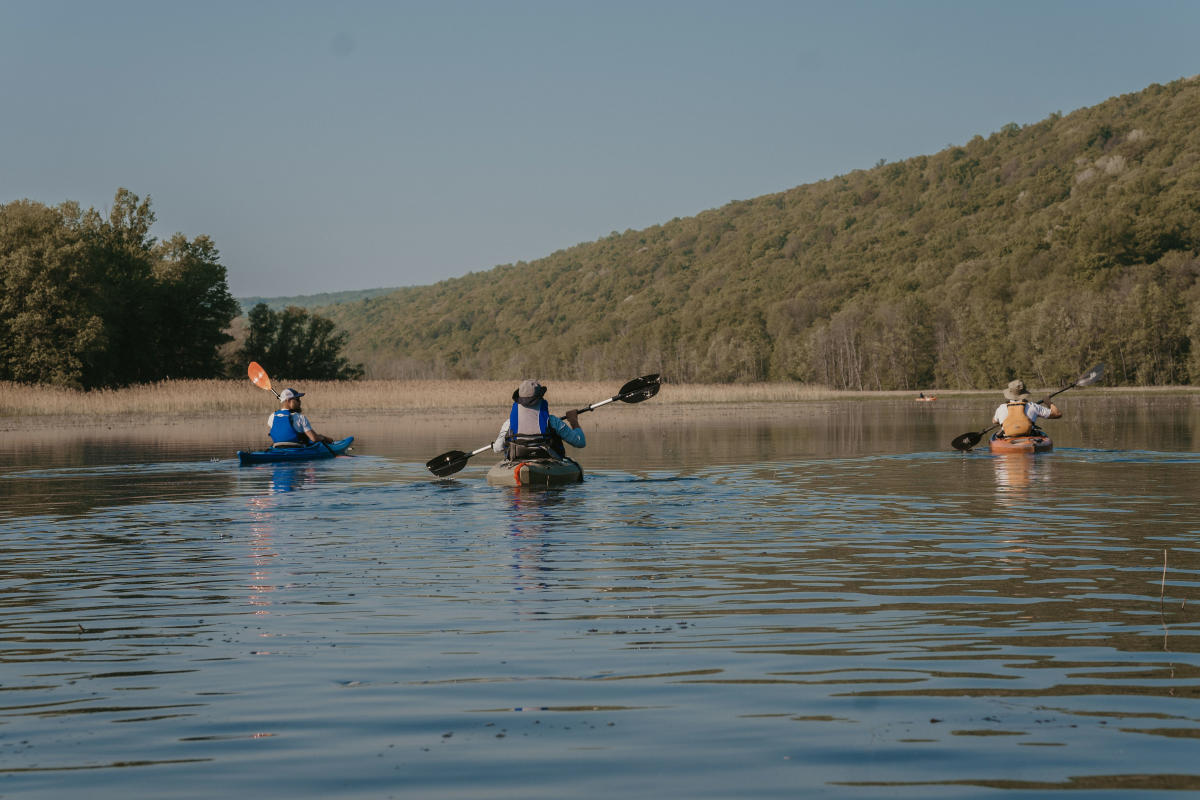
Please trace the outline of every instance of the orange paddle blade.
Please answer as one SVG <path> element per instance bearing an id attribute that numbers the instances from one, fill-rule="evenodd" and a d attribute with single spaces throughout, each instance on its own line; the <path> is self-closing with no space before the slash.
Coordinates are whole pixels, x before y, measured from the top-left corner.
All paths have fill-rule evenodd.
<path id="1" fill-rule="evenodd" d="M 271 383 L 269 377 L 261 366 L 256 362 L 251 361 L 249 365 L 248 370 L 249 379 L 257 386 L 265 390 L 271 390 Z"/>

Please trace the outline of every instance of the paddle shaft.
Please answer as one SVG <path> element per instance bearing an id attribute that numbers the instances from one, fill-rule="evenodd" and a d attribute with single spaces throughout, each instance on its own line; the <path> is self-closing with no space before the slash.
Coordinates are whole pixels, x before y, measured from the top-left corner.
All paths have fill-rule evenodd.
<path id="1" fill-rule="evenodd" d="M 589 405 L 584 408 L 575 410 L 577 414 L 579 414 L 594 410 L 604 405 L 615 401 L 619 399 L 620 395 L 618 395 Z"/>

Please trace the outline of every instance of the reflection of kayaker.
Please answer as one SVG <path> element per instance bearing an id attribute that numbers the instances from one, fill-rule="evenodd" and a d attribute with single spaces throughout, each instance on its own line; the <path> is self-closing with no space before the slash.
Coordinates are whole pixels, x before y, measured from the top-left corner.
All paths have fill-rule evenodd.
<path id="1" fill-rule="evenodd" d="M 1038 419 L 1061 419 L 1062 413 L 1052 401 L 1045 405 L 1033 402 L 1023 380 L 1015 379 L 1009 383 L 1004 393 L 1006 402 L 997 408 L 992 421 L 1001 426 L 1001 430 L 991 437 L 990 446 L 993 452 L 1045 452 L 1052 449 L 1052 440 L 1035 424 Z"/>

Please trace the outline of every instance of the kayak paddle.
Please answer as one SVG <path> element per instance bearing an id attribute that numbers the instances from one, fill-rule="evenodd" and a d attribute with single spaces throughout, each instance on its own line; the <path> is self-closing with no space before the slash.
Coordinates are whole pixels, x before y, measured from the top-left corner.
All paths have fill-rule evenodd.
<path id="1" fill-rule="evenodd" d="M 280 396 L 272 387 L 270 379 L 264 369 L 256 361 L 251 361 L 248 367 L 248 376 L 252 383 L 261 388 L 272 392 L 278 400 Z M 337 455 L 329 445 L 328 443 L 321 442 L 333 457 Z"/>
<path id="2" fill-rule="evenodd" d="M 256 361 L 251 361 L 248 367 L 248 376 L 252 383 L 261 388 L 272 392 L 278 400 L 279 395 L 272 387 L 270 379 L 264 369 Z"/>
<path id="3" fill-rule="evenodd" d="M 616 395 L 576 410 L 579 414 L 594 410 L 606 404 L 616 401 L 628 403 L 639 403 L 656 395 L 661 387 L 661 378 L 657 373 L 633 379 L 622 386 Z M 456 450 L 448 451 L 428 461 L 426 466 L 436 477 L 445 477 L 453 474 L 465 467 L 470 458 L 491 448 L 491 443 L 468 453 Z"/>
<path id="4" fill-rule="evenodd" d="M 1076 381 L 1052 393 L 1037 403 L 1043 406 L 1054 397 L 1072 388 L 1090 385 L 1103 376 L 1105 365 L 1102 363 L 1095 366 L 1085 373 Z M 1000 426 L 998 422 L 981 431 L 965 433 L 957 437 L 951 442 L 951 446 L 955 449 L 966 452 L 976 446 L 985 434 Z"/>

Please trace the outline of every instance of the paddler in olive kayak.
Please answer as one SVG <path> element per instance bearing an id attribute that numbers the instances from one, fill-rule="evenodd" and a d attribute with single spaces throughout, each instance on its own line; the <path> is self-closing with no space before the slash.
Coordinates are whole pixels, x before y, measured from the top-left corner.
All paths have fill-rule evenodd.
<path id="1" fill-rule="evenodd" d="M 287 387 L 279 394 L 280 408 L 268 418 L 268 434 L 276 446 L 301 445 L 316 443 L 332 444 L 334 440 L 315 431 L 307 417 L 302 413 L 301 400 L 305 393 Z"/>
<path id="2" fill-rule="evenodd" d="M 1015 379 L 1009 383 L 1004 393 L 1006 402 L 997 408 L 992 421 L 1001 426 L 1001 431 L 994 438 L 1009 438 L 1025 436 L 1042 436 L 1046 435 L 1035 425 L 1039 418 L 1054 419 L 1061 418 L 1062 413 L 1052 401 L 1045 405 L 1030 401 L 1030 395 L 1022 379 Z"/>
<path id="3" fill-rule="evenodd" d="M 547 404 L 544 398 L 547 388 L 535 380 L 524 380 L 513 394 L 513 402 L 508 419 L 503 423 L 498 436 L 492 445 L 492 451 L 505 454 L 506 462 L 548 456 L 558 459 L 566 458 L 564 443 L 576 448 L 585 448 L 586 437 L 578 421 L 578 412 L 574 410 L 566 412 L 563 419 L 549 413 Z"/>

